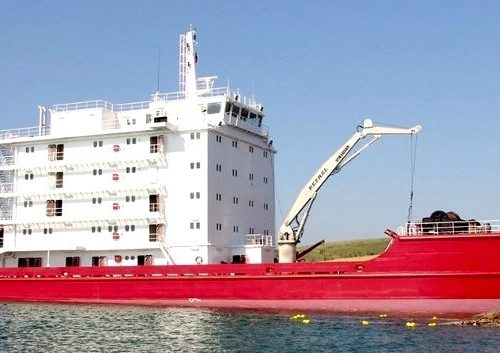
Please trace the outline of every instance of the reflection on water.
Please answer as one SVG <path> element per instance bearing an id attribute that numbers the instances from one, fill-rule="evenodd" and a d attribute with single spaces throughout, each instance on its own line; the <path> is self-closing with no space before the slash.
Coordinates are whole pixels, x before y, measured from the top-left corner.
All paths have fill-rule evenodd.
<path id="1" fill-rule="evenodd" d="M 417 327 L 410 329 L 404 326 L 405 319 L 369 318 L 371 324 L 364 326 L 360 324 L 362 318 L 330 315 L 311 314 L 309 323 L 305 324 L 300 320 L 292 320 L 289 313 L 238 311 L 218 311 L 191 309 L 90 305 L 5 304 L 0 304 L 0 352 L 226 352 L 230 353 L 247 352 L 409 352 L 425 351 L 446 352 L 497 352 L 497 343 L 500 338 L 500 330 L 493 328 L 458 327 L 446 326 L 428 327 L 422 318 Z"/>

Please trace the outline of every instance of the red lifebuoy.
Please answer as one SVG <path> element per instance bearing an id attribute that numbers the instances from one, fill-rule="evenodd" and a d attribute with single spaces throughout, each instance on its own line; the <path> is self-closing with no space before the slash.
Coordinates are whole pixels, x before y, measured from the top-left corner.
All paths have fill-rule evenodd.
<path id="1" fill-rule="evenodd" d="M 116 145 L 116 143 L 113 147 L 113 151 L 115 152 L 119 152 L 121 148 L 120 149 L 120 145 Z"/>
<path id="2" fill-rule="evenodd" d="M 121 237 L 120 236 L 118 232 L 114 232 L 113 235 L 113 240 L 117 240 Z"/>

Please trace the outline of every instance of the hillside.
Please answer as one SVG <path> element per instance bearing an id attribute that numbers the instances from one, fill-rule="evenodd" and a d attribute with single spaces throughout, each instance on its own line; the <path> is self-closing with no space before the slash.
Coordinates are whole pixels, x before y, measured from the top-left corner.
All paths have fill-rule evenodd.
<path id="1" fill-rule="evenodd" d="M 376 238 L 374 239 L 369 239 L 353 240 L 333 242 L 326 243 L 318 247 L 304 257 L 305 261 L 324 261 L 345 258 L 358 257 L 379 254 L 386 248 L 390 240 L 387 238 Z M 309 247 L 309 245 L 299 246 L 298 251 L 302 251 Z"/>

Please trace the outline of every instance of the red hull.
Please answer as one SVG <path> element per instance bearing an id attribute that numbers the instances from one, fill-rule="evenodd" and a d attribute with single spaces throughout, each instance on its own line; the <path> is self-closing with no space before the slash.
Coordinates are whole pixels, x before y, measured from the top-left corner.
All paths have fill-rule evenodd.
<path id="1" fill-rule="evenodd" d="M 472 314 L 500 308 L 500 234 L 432 236 L 418 237 L 394 237 L 392 243 L 383 254 L 369 261 L 249 265 L 239 264 L 176 266 L 40 268 L 0 269 L 0 300 L 11 301 L 101 303 L 121 303 L 147 305 L 201 306 L 210 307 L 315 310 L 357 313 L 380 312 L 393 312 L 413 314 L 453 315 Z"/>

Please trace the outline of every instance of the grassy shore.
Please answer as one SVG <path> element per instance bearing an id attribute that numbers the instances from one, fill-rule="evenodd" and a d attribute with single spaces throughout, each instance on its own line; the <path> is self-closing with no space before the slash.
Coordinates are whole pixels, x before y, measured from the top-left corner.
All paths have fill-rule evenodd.
<path id="1" fill-rule="evenodd" d="M 369 239 L 355 240 L 332 242 L 326 243 L 318 247 L 304 257 L 306 261 L 324 261 L 333 260 L 341 258 L 346 258 L 359 257 L 379 254 L 386 248 L 390 240 L 387 238 L 376 238 L 374 239 Z M 298 247 L 298 252 L 303 251 L 310 246 L 306 245 Z"/>

